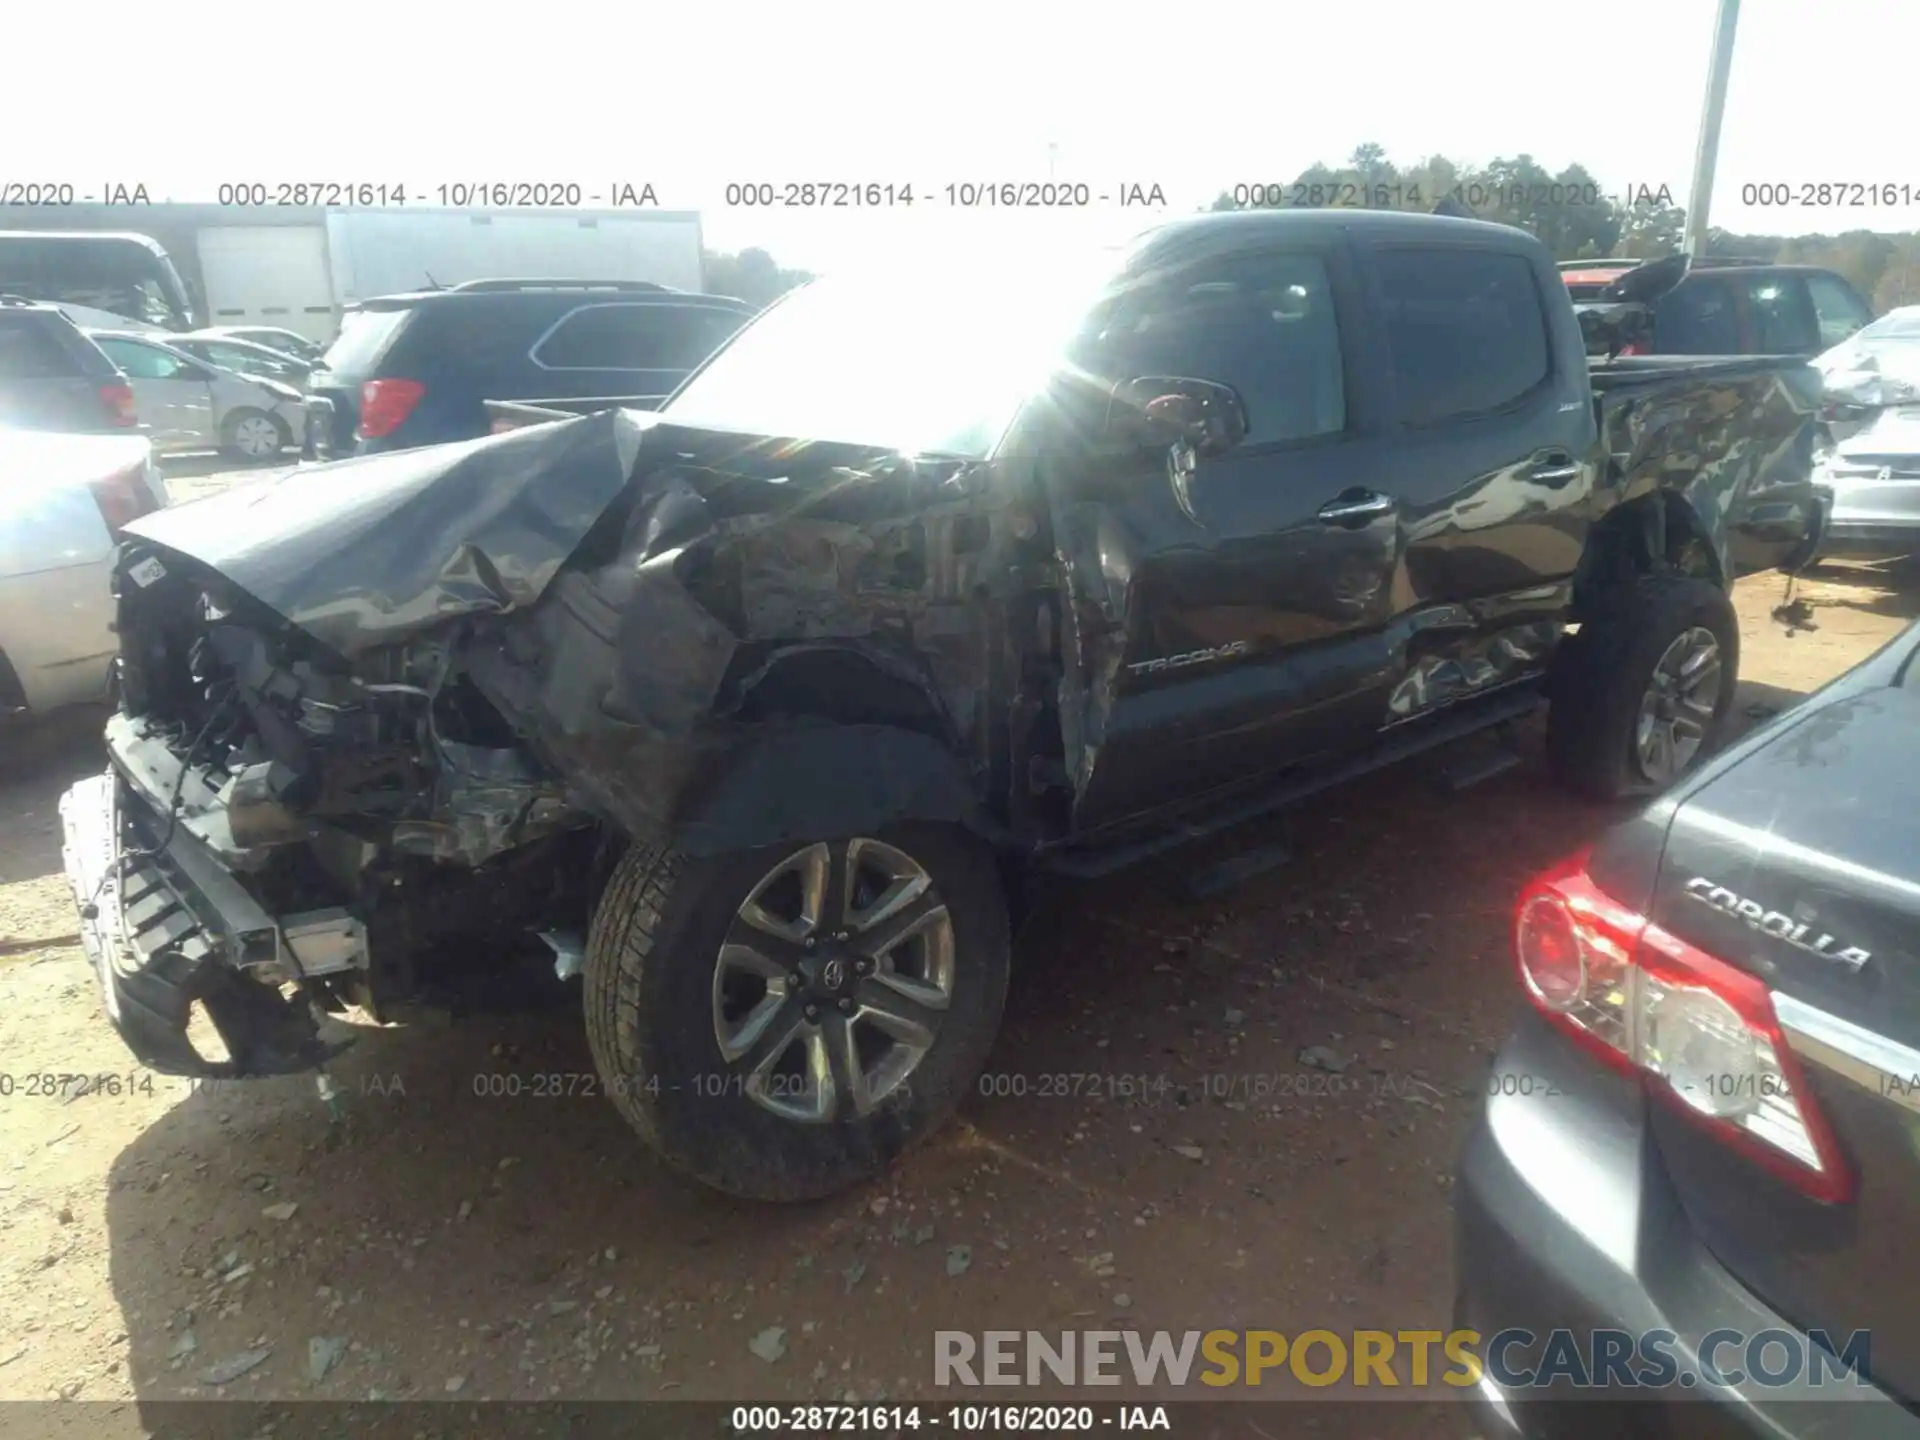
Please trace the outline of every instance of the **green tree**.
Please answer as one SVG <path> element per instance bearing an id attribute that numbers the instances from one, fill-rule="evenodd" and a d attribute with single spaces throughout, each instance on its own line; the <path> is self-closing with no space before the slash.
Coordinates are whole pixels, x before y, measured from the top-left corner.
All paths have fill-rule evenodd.
<path id="1" fill-rule="evenodd" d="M 736 253 L 704 252 L 703 263 L 706 290 L 710 293 L 737 298 L 758 306 L 765 306 L 789 290 L 815 277 L 808 271 L 781 268 L 766 249 L 750 247 Z"/>
<path id="2" fill-rule="evenodd" d="M 1686 213 L 1679 205 L 1631 205 L 1620 217 L 1620 236 L 1611 253 L 1617 257 L 1640 258 L 1656 258 L 1677 252 L 1684 246 Z"/>

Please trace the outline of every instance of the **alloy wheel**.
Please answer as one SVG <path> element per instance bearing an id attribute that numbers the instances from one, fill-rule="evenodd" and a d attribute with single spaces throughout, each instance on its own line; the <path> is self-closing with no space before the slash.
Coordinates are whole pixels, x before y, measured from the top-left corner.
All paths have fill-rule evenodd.
<path id="1" fill-rule="evenodd" d="M 740 904 L 715 960 L 712 987 L 713 1036 L 731 1071 L 729 1084 L 765 1109 L 797 1122 L 818 1123 L 867 1114 L 901 1089 L 932 1047 L 954 994 L 954 934 L 949 912 L 929 873 L 905 851 L 868 837 L 813 843 L 789 854 L 765 874 Z"/>
<path id="2" fill-rule="evenodd" d="M 1662 654 L 1653 671 L 1639 709 L 1634 736 L 1635 760 L 1644 778 L 1659 787 L 1670 783 L 1686 771 L 1700 752 L 1718 705 L 1722 662 L 1718 640 L 1710 630 L 1696 625 L 1676 637 Z"/>

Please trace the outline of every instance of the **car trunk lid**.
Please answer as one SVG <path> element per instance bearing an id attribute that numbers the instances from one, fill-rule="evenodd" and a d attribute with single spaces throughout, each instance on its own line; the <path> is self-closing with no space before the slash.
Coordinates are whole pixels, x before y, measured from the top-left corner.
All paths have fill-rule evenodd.
<path id="1" fill-rule="evenodd" d="M 1852 1180 L 1850 1199 L 1834 1205 L 1813 1200 L 1731 1148 L 1714 1143 L 1669 1107 L 1654 1107 L 1655 1139 L 1698 1238 L 1745 1284 L 1802 1329 L 1824 1329 L 1838 1346 L 1855 1330 L 1868 1330 L 1874 1380 L 1910 1400 L 1920 1397 L 1920 1316 L 1909 1299 L 1920 1278 L 1920 1245 L 1911 1221 L 1920 1191 L 1920 772 L 1912 765 L 1913 737 L 1920 732 L 1920 689 L 1876 684 L 1785 717 L 1769 740 L 1687 797 L 1675 811 L 1650 914 L 1657 924 L 1689 944 L 1764 981 L 1804 1075 L 1805 1096 L 1837 1138 Z"/>

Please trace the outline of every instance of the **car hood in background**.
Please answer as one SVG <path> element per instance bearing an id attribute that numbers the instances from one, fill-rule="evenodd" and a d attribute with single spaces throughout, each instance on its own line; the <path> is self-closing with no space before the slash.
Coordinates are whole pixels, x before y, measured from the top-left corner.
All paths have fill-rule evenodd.
<path id="1" fill-rule="evenodd" d="M 607 412 L 470 442 L 426 447 L 305 466 L 134 521 L 126 531 L 204 565 L 342 654 L 352 655 L 463 613 L 501 613 L 531 605 L 633 475 L 653 416 L 634 412 Z"/>

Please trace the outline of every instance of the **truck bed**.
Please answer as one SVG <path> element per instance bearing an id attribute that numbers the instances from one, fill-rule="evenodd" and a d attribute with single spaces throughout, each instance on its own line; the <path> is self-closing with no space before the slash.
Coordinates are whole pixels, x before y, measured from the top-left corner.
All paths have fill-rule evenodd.
<path id="1" fill-rule="evenodd" d="M 1820 375 L 1806 359 L 1792 356 L 1653 356 L 1590 361 L 1589 372 L 1602 447 L 1610 465 L 1599 490 L 1603 511 L 1658 489 L 1677 491 L 1709 526 L 1723 569 L 1728 575 L 1781 564 L 1816 533 L 1822 518 L 1814 484 L 1814 442 L 1819 428 Z"/>

